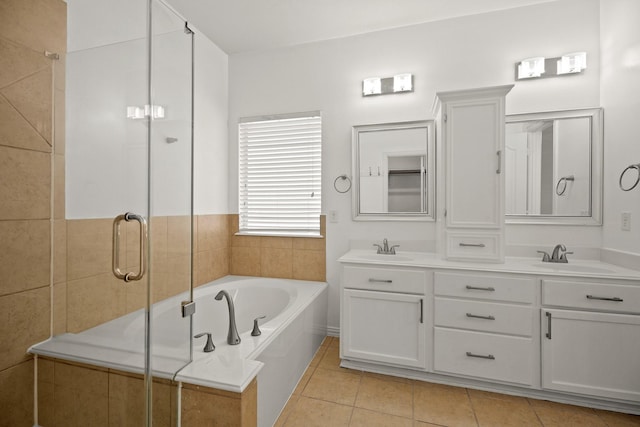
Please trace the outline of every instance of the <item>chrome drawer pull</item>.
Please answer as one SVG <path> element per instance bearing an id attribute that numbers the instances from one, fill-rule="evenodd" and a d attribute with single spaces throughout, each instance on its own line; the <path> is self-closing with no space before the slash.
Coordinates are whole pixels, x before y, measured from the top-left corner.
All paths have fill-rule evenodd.
<path id="1" fill-rule="evenodd" d="M 611 301 L 618 302 L 623 302 L 623 299 L 618 297 L 601 297 L 590 295 L 586 295 L 586 299 L 597 300 Z"/>
<path id="2" fill-rule="evenodd" d="M 466 313 L 466 317 L 473 318 L 483 319 L 490 320 L 495 320 L 495 317 L 492 315 L 484 316 L 486 315 L 477 315 L 470 313 Z"/>
<path id="3" fill-rule="evenodd" d="M 487 355 L 483 355 L 475 354 L 470 352 L 466 352 L 466 355 L 469 357 L 481 358 L 484 359 L 495 360 L 495 356 L 491 355 L 492 354 Z"/>
<path id="4" fill-rule="evenodd" d="M 551 333 L 552 331 L 552 314 L 549 312 L 545 312 L 545 316 L 546 316 L 548 321 L 547 324 L 547 331 L 545 335 L 548 339 L 551 339 L 552 337 Z"/>
<path id="5" fill-rule="evenodd" d="M 492 292 L 495 291 L 495 288 L 491 287 L 479 287 L 468 285 L 466 285 L 466 289 L 471 290 L 477 290 L 488 291 Z"/>
<path id="6" fill-rule="evenodd" d="M 374 283 L 392 283 L 392 280 L 386 279 L 381 279 L 369 278 L 369 282 Z"/>
<path id="7" fill-rule="evenodd" d="M 458 244 L 460 245 L 458 246 L 465 247 L 475 247 L 484 248 L 486 245 L 482 243 L 466 243 L 462 242 Z"/>

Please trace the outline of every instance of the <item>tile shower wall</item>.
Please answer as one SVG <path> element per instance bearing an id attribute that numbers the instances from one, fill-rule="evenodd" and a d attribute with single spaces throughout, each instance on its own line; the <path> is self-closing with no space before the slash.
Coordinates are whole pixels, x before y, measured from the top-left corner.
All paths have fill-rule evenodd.
<path id="1" fill-rule="evenodd" d="M 0 196 L 2 202 L 0 206 L 0 340 L 3 344 L 0 353 L 0 426 L 31 426 L 33 422 L 33 359 L 25 353 L 29 346 L 49 336 L 51 324 L 50 319 L 51 248 L 64 228 L 64 77 L 64 66 L 66 47 L 66 3 L 61 0 L 3 0 L 0 4 Z M 44 51 L 59 53 L 60 59 L 56 61 L 44 57 Z M 52 205 L 52 193 L 57 199 Z"/>

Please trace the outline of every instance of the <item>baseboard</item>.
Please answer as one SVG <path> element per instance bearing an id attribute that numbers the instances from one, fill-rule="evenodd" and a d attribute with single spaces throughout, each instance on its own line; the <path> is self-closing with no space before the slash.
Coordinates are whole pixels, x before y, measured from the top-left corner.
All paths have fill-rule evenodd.
<path id="1" fill-rule="evenodd" d="M 340 328 L 338 327 L 327 326 L 327 335 L 330 336 L 335 337 L 339 337 L 340 335 Z"/>

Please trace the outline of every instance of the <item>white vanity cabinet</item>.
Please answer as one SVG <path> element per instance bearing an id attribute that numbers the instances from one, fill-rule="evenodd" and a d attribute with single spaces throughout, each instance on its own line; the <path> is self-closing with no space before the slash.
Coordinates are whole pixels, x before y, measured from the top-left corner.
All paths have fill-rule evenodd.
<path id="1" fill-rule="evenodd" d="M 433 368 L 436 373 L 460 375 L 526 386 L 536 386 L 539 382 L 539 363 L 536 338 L 538 311 L 535 306 L 538 287 L 533 277 L 524 276 L 458 272 L 435 272 L 434 277 L 434 351 Z"/>
<path id="2" fill-rule="evenodd" d="M 341 358 L 383 363 L 397 366 L 422 369 L 426 369 L 426 297 L 425 293 L 428 274 L 425 270 L 404 268 L 344 265 L 342 273 L 341 348 Z"/>
<path id="3" fill-rule="evenodd" d="M 504 262 L 504 161 L 505 97 L 514 85 L 437 93 L 434 109 L 438 124 L 439 139 L 444 158 L 444 201 L 445 211 L 443 241 L 444 254 L 447 259 L 498 262 Z"/>
<path id="4" fill-rule="evenodd" d="M 542 285 L 542 334 L 542 387 L 546 389 L 631 401 L 640 402 L 640 283 L 604 283 L 600 281 L 544 279 Z"/>

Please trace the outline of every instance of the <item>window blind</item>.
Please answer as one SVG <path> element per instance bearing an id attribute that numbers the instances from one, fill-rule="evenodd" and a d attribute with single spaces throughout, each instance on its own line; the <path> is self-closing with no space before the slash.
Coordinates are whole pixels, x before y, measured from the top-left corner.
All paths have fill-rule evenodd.
<path id="1" fill-rule="evenodd" d="M 321 211 L 321 118 L 318 112 L 306 115 L 269 117 L 269 119 L 241 120 L 239 127 L 239 224 L 240 232 L 274 234 L 319 234 L 320 229 L 319 218 Z"/>

